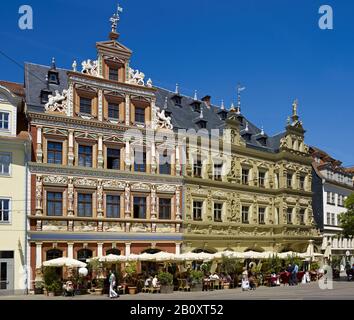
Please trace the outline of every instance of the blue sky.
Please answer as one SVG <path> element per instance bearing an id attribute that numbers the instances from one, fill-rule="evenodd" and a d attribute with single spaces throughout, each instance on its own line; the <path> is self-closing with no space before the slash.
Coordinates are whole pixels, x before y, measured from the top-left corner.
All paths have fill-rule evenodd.
<path id="1" fill-rule="evenodd" d="M 172 1 L 160 0 L 120 0 L 124 9 L 119 26 L 120 41 L 133 50 L 132 67 L 137 68 L 153 79 L 155 85 L 173 90 L 177 81 L 183 94 L 193 95 L 195 88 L 199 93 L 199 97 L 208 94 L 212 96 L 212 101 L 218 105 L 223 98 L 228 107 L 236 98 L 236 84 L 241 81 L 246 87 L 242 99 L 242 112 L 258 126 L 263 125 L 267 134 L 275 134 L 283 130 L 294 98 L 299 98 L 299 112 L 306 130 L 306 142 L 325 150 L 348 165 L 354 165 L 354 7 L 354 1 L 340 0 L 335 1 L 323 0 L 237 0 L 233 1 L 185 0 Z M 23 71 L 21 67 L 25 61 L 49 65 L 52 56 L 56 57 L 57 67 L 70 68 L 73 60 L 81 61 L 88 58 L 95 58 L 95 42 L 107 39 L 110 28 L 109 19 L 116 7 L 116 1 L 74 0 L 23 1 L 11 0 L 2 3 L 0 15 L 0 50 L 19 63 L 19 66 L 0 55 L 0 79 L 23 82 Z M 23 4 L 31 5 L 34 12 L 34 30 L 20 30 L 18 26 L 18 7 Z M 319 7 L 325 4 L 331 5 L 334 12 L 334 30 L 322 30 L 318 28 Z"/>

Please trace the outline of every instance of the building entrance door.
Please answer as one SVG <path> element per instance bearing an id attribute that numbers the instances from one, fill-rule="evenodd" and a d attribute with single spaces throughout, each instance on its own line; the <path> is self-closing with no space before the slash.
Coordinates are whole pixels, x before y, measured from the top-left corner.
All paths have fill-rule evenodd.
<path id="1" fill-rule="evenodd" d="M 0 295 L 4 295 L 13 294 L 14 292 L 14 259 L 12 258 L 6 259 L 0 258 Z"/>

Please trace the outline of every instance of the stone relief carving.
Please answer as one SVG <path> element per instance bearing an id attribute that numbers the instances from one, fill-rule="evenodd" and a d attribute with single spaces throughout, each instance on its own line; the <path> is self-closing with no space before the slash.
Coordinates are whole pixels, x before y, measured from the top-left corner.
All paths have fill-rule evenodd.
<path id="1" fill-rule="evenodd" d="M 82 67 L 82 73 L 97 77 L 98 75 L 98 61 L 96 60 L 92 61 L 91 59 L 86 59 L 88 60 L 85 60 L 81 63 Z"/>
<path id="2" fill-rule="evenodd" d="M 97 181 L 95 180 L 84 178 L 75 178 L 74 181 L 74 185 L 76 186 L 93 187 L 97 187 Z"/>
<path id="3" fill-rule="evenodd" d="M 136 183 L 134 183 L 131 185 L 131 189 L 134 190 L 140 191 L 138 190 L 145 191 L 150 191 L 150 186 L 148 184 L 140 182 Z"/>
<path id="4" fill-rule="evenodd" d="M 43 177 L 43 183 L 56 184 L 65 184 L 65 186 L 68 182 L 68 178 L 67 177 L 59 176 L 47 176 Z"/>
<path id="5" fill-rule="evenodd" d="M 105 188 L 119 189 L 123 190 L 125 187 L 125 183 L 120 181 L 114 180 L 106 180 L 102 182 L 102 186 Z"/>
<path id="6" fill-rule="evenodd" d="M 42 221 L 42 231 L 67 231 L 67 222 L 65 221 Z"/>
<path id="7" fill-rule="evenodd" d="M 158 185 L 157 187 L 157 191 L 160 192 L 174 192 L 176 191 L 176 187 L 172 185 L 169 185 L 166 184 L 162 185 Z"/>
<path id="8" fill-rule="evenodd" d="M 105 222 L 102 230 L 105 232 L 123 232 L 124 230 L 124 225 L 122 223 L 110 222 Z"/>
<path id="9" fill-rule="evenodd" d="M 125 199 L 125 211 L 126 213 L 130 213 L 130 187 L 129 183 L 126 183 L 125 186 L 125 191 L 124 195 Z"/>
<path id="10" fill-rule="evenodd" d="M 135 85 L 145 86 L 145 82 L 144 80 L 145 76 L 146 75 L 138 70 L 135 70 L 129 67 L 128 81 L 127 82 L 131 84 L 137 84 Z M 150 77 L 146 83 L 147 88 L 148 87 L 152 87 L 152 80 L 151 81 Z"/>
<path id="11" fill-rule="evenodd" d="M 55 95 L 49 95 L 48 98 L 48 102 L 44 105 L 45 111 L 54 112 L 66 113 L 67 111 L 67 100 L 68 90 L 64 89 L 61 95 L 58 90 L 55 90 Z"/>
<path id="12" fill-rule="evenodd" d="M 84 232 L 97 231 L 97 224 L 94 222 L 93 222 L 75 221 L 74 226 L 74 231 L 80 231 Z"/>

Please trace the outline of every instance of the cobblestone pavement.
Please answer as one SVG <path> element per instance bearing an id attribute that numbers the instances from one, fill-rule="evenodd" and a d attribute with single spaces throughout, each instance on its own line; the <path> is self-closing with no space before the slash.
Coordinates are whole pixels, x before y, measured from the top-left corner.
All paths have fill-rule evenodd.
<path id="1" fill-rule="evenodd" d="M 270 287 L 260 287 L 253 291 L 241 291 L 241 288 L 217 290 L 204 292 L 175 292 L 171 294 L 160 294 L 156 293 L 152 294 L 141 293 L 134 295 L 125 294 L 120 296 L 117 300 L 206 300 L 268 300 L 316 300 L 333 299 L 354 300 L 354 282 L 337 281 L 333 283 L 333 289 L 328 289 L 324 290 L 319 288 L 319 283 L 315 282 L 307 284 L 300 284 L 296 286 L 283 286 L 268 288 Z M 0 296 L 0 300 L 88 300 L 111 300 L 105 295 L 98 296 L 98 295 L 89 294 L 87 295 L 80 295 L 73 297 L 49 297 L 42 295 L 10 296 Z"/>

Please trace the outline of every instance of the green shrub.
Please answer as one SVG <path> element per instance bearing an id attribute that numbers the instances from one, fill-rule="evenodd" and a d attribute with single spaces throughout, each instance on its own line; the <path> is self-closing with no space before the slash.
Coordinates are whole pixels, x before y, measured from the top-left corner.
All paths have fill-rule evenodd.
<path id="1" fill-rule="evenodd" d="M 158 279 L 161 285 L 172 285 L 173 283 L 173 275 L 167 272 L 159 272 L 157 276 Z"/>
<path id="2" fill-rule="evenodd" d="M 204 276 L 204 273 L 201 271 L 196 270 L 192 270 L 190 273 L 190 276 L 192 280 L 192 283 L 197 284 L 202 283 L 202 280 Z"/>
<path id="3" fill-rule="evenodd" d="M 55 288 L 57 288 L 59 285 L 59 290 L 61 286 L 61 281 L 60 277 L 56 271 L 58 269 L 55 267 L 45 267 L 44 270 L 43 274 L 44 284 L 45 288 L 49 291 L 56 291 L 52 289 Z"/>

